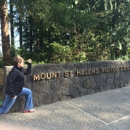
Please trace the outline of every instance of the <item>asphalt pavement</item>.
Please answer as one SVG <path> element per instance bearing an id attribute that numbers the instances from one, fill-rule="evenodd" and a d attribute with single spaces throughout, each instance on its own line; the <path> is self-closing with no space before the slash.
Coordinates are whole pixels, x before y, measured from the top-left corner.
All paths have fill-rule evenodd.
<path id="1" fill-rule="evenodd" d="M 0 115 L 0 130 L 53 130 L 130 130 L 130 87 L 125 87 L 121 88 L 113 89 L 111 90 L 102 92 L 88 95 L 81 97 L 64 101 L 62 101 L 48 105 L 44 105 L 39 107 L 36 107 L 34 113 L 26 113 L 18 112 Z"/>

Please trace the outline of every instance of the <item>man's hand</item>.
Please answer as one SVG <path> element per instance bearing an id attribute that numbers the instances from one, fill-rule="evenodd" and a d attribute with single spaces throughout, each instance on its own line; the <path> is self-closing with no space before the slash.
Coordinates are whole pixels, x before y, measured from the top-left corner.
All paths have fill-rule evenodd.
<path id="1" fill-rule="evenodd" d="M 27 60 L 28 63 L 32 63 L 32 60 L 30 59 Z"/>

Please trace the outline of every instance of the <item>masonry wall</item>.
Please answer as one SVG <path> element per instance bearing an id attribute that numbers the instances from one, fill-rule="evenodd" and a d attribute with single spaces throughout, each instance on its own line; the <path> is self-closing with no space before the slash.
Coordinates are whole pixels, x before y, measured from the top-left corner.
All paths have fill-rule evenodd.
<path id="1" fill-rule="evenodd" d="M 82 96 L 95 93 L 104 91 L 117 88 L 126 87 L 130 85 L 130 61 L 103 61 L 101 62 L 94 62 L 82 63 L 60 64 L 49 64 L 32 66 L 32 71 L 30 72 L 32 73 L 27 76 L 25 76 L 25 87 L 27 87 L 31 89 L 33 93 L 33 98 L 34 106 L 37 107 L 41 105 L 46 105 L 52 103 L 79 97 Z M 11 112 L 18 111 L 22 110 L 24 106 L 24 98 L 20 97 L 11 109 Z M 13 66 L 5 66 L 5 72 L 4 83 L 3 87 L 5 91 L 5 87 L 6 77 L 12 67 Z M 4 97 L 4 90 L 3 92 L 3 99 Z"/>

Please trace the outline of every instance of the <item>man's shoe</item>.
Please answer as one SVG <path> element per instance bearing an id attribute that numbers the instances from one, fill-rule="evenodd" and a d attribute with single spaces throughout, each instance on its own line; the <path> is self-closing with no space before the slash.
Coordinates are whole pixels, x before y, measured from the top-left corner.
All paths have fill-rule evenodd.
<path id="1" fill-rule="evenodd" d="M 27 109 L 23 110 L 23 113 L 31 113 L 35 111 L 35 109 Z"/>

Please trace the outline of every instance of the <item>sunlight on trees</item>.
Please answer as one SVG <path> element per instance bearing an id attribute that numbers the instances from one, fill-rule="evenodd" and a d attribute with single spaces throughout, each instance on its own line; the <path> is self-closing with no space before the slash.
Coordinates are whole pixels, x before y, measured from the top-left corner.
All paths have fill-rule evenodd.
<path id="1" fill-rule="evenodd" d="M 11 26 L 11 44 L 14 44 L 14 28 L 17 28 L 19 35 L 19 48 L 11 50 L 12 54 L 16 54 L 18 53 L 26 58 L 31 57 L 35 63 L 44 62 L 45 63 L 78 62 L 82 62 L 104 60 L 129 59 L 130 47 L 129 41 L 130 37 L 129 30 L 130 24 L 129 20 L 130 16 L 130 0 L 118 1 L 120 0 L 92 0 L 94 1 L 86 0 L 73 0 L 75 1 L 65 0 L 60 1 L 58 0 L 53 1 L 51 0 L 46 0 L 42 1 L 36 0 L 23 0 L 19 1 L 13 0 L 9 0 L 10 6 L 9 18 Z M 3 40 L 1 45 L 5 45 L 4 42 Z M 7 50 L 4 50 L 3 53 L 8 52 Z M 1 22 L 2 29 L 4 26 Z M 9 46 L 7 49 L 10 50 Z M 62 55 L 62 58 L 59 56 Z M 3 56 L 5 57 L 5 53 Z"/>

